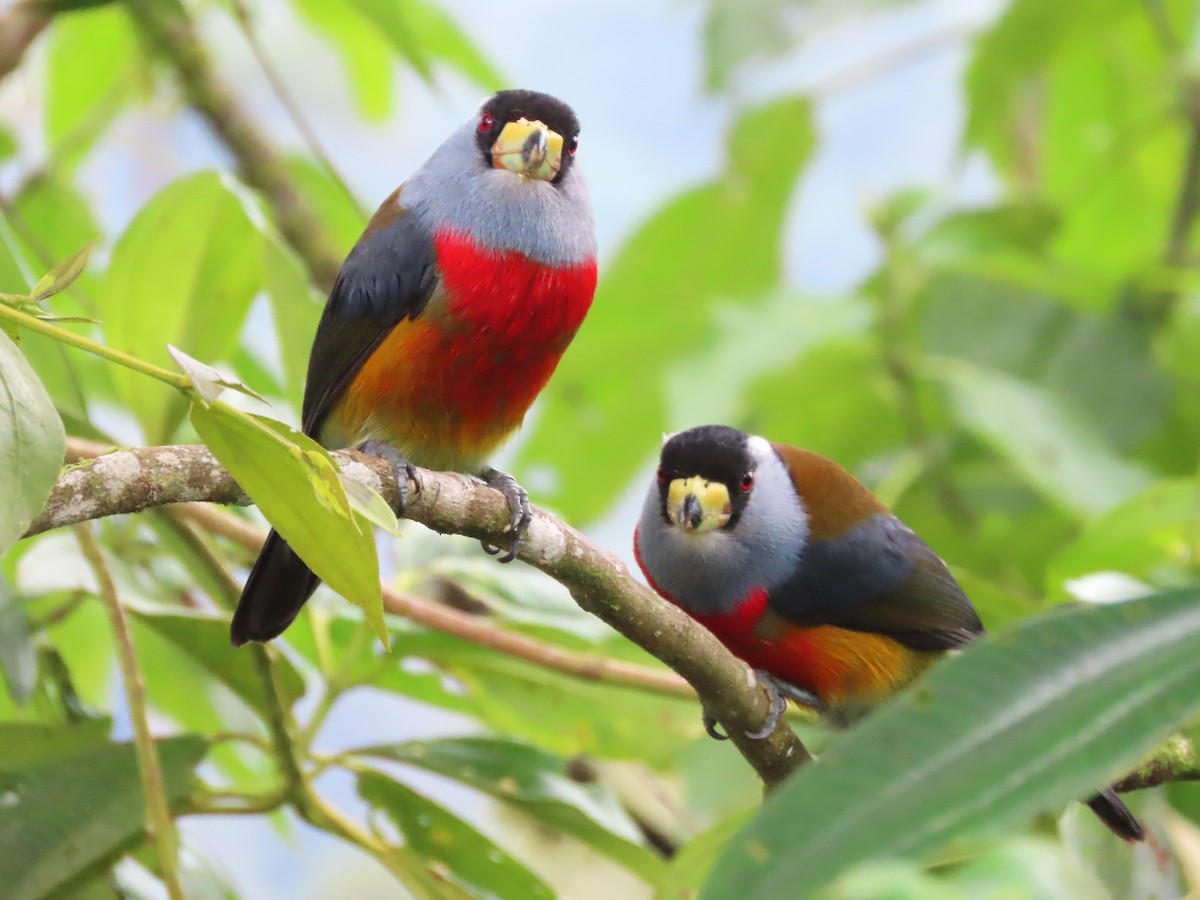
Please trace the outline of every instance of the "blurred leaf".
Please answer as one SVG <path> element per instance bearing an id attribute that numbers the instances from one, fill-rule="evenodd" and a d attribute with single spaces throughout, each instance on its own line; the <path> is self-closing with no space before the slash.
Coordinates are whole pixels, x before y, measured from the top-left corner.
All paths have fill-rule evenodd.
<path id="1" fill-rule="evenodd" d="M 265 403 L 265 399 L 237 379 L 226 375 L 214 367 L 195 359 L 169 343 L 166 350 L 192 382 L 192 385 L 205 403 L 213 403 L 226 388 L 237 391 Z"/>
<path id="2" fill-rule="evenodd" d="M 645 877 L 659 870 L 654 857 L 643 847 L 636 827 L 621 809 L 615 798 L 598 784 L 580 784 L 567 776 L 567 760 L 522 743 L 500 738 L 472 737 L 385 745 L 356 749 L 354 753 L 402 762 L 454 779 L 518 808 L 550 828 L 570 834 Z"/>
<path id="3" fill-rule="evenodd" d="M 942 360 L 933 373 L 947 384 L 958 421 L 1019 471 L 1028 484 L 1065 509 L 1083 516 L 1107 511 L 1144 487 L 1150 479 L 1145 471 L 1111 453 L 1085 423 L 1055 402 L 1046 392 L 996 371 L 991 371 L 960 361 Z"/>
<path id="4" fill-rule="evenodd" d="M 56 622 L 45 630 L 48 635 L 83 702 L 90 707 L 110 709 L 115 665 L 110 628 L 106 615 L 99 601 L 94 599 L 78 604 L 66 619 Z M 63 543 L 75 544 L 69 537 L 63 534 Z M 64 553 L 63 565 L 67 564 Z"/>
<path id="5" fill-rule="evenodd" d="M 292 251 L 276 239 L 264 243 L 264 262 L 265 288 L 269 297 L 282 366 L 282 377 L 287 390 L 286 395 L 298 411 L 301 405 L 311 347 L 322 307 L 322 300 L 309 281 L 307 271 Z"/>
<path id="6" fill-rule="evenodd" d="M 0 162 L 3 162 L 13 157 L 19 149 L 19 146 L 15 135 L 12 129 L 6 126 L 0 125 Z"/>
<path id="7" fill-rule="evenodd" d="M 362 16 L 354 3 L 329 3 L 324 0 L 292 0 L 293 6 L 331 41 L 346 66 L 359 111 L 365 119 L 377 121 L 382 120 L 392 111 L 394 104 L 394 73 L 390 43 L 375 25 Z"/>
<path id="8" fill-rule="evenodd" d="M 538 492 L 542 499 L 577 520 L 597 516 L 612 503 L 614 487 L 627 481 L 658 450 L 653 439 L 668 427 L 663 377 L 677 361 L 694 357 L 717 338 L 711 316 L 720 304 L 757 302 L 777 285 L 781 269 L 781 233 L 792 189 L 815 143 L 810 111 L 805 99 L 790 97 L 747 112 L 730 128 L 727 169 L 711 182 L 681 194 L 646 222 L 626 243 L 606 271 L 588 319 L 539 402 L 539 413 L 519 456 L 522 467 L 549 472 Z"/>
<path id="9" fill-rule="evenodd" d="M 919 684 L 826 748 L 819 761 L 800 770 L 770 796 L 750 826 L 728 846 L 705 890 L 706 897 L 748 900 L 786 895 L 808 896 L 850 866 L 867 859 L 924 855 L 953 838 L 1000 831 L 1046 809 L 1082 796 L 1136 762 L 1200 705 L 1200 587 L 1109 606 L 1060 609 L 938 664 Z M 809 828 L 813 810 L 821 811 L 821 828 Z"/>
<path id="10" fill-rule="evenodd" d="M 699 733 L 699 710 L 694 702 L 566 676 L 444 634 L 426 633 L 398 636 L 396 652 L 406 665 L 384 669 L 372 682 L 378 686 L 478 718 L 498 733 L 525 739 L 565 756 L 580 753 L 612 758 L 638 758 L 655 767 L 669 766 L 678 750 Z M 422 674 L 415 661 L 431 663 L 436 669 L 435 674 Z"/>
<path id="11" fill-rule="evenodd" d="M 519 899 L 554 896 L 554 892 L 531 871 L 466 822 L 414 790 L 379 772 L 366 771 L 358 773 L 358 793 L 368 804 L 387 815 L 404 838 L 403 852 L 417 857 L 440 880 L 448 880 L 469 895 Z"/>
<path id="12" fill-rule="evenodd" d="M 0 555 L 9 549 L 25 532 L 34 518 L 40 513 L 57 479 L 65 454 L 65 438 L 62 423 L 45 389 L 15 344 L 0 329 L 0 483 L 5 487 L 0 492 Z"/>
<path id="13" fill-rule="evenodd" d="M 794 7 L 803 4 L 781 0 L 709 0 L 704 24 L 705 88 L 713 92 L 725 90 L 733 73 L 747 62 L 755 58 L 765 59 L 781 54 L 794 46 L 795 38 L 793 24 Z"/>
<path id="14" fill-rule="evenodd" d="M 85 760 L 74 757 L 52 763 L 0 774 L 0 797 L 7 799 L 0 807 L 0 845 L 7 851 L 0 856 L 0 879 L 10 900 L 23 900 L 43 897 L 144 840 L 143 800 L 133 744 L 112 744 L 87 751 Z M 157 743 L 168 802 L 176 805 L 188 794 L 192 771 L 205 754 L 207 743 L 193 735 L 167 739 Z"/>
<path id="15" fill-rule="evenodd" d="M 422 0 L 408 0 L 401 7 L 383 0 L 357 0 L 363 10 L 376 19 L 380 26 L 391 36 L 398 49 L 409 59 L 415 69 L 421 70 L 429 65 L 422 60 L 442 61 L 484 90 L 494 92 L 505 86 L 507 80 L 493 65 L 452 17 L 436 4 Z M 392 12 L 397 9 L 403 9 L 403 16 L 399 19 Z"/>
<path id="16" fill-rule="evenodd" d="M 1195 479 L 1170 479 L 1157 482 L 1086 526 L 1077 539 L 1054 558 L 1046 574 L 1046 593 L 1052 597 L 1065 597 L 1065 581 L 1095 572 L 1116 571 L 1166 586 L 1196 577 L 1197 552 L 1200 548 L 1200 483 Z"/>
<path id="17" fill-rule="evenodd" d="M 208 172 L 182 178 L 169 185 L 146 204 L 116 244 L 98 299 L 107 343 L 138 358 L 170 368 L 166 346 L 169 342 L 200 358 L 221 362 L 233 353 L 252 300 L 262 284 L 260 213 L 246 204 L 242 190 L 219 174 Z M 118 390 L 142 423 L 148 443 L 167 443 L 187 412 L 185 397 L 142 375 L 119 367 L 112 370 Z"/>
<path id="18" fill-rule="evenodd" d="M 1178 101 L 1174 53 L 1164 53 L 1151 15 L 1141 5 L 1115 0 L 1101 0 L 1086 6 L 1015 0 L 996 26 L 981 37 L 967 75 L 968 108 L 967 143 L 987 150 L 1003 175 L 1025 190 L 1035 190 L 1064 214 L 1052 247 L 1053 257 L 1087 274 L 1095 289 L 1074 296 L 1093 308 L 1110 308 L 1123 281 L 1158 263 L 1166 242 L 1179 177 L 1184 165 L 1184 132 L 1169 113 Z M 1191 25 L 1181 23 L 1181 34 L 1191 33 Z"/>
<path id="19" fill-rule="evenodd" d="M 45 121 L 46 139 L 56 163 L 61 166 L 71 166 L 86 153 L 112 119 L 129 101 L 138 85 L 142 57 L 132 24 L 121 4 L 115 3 L 106 7 L 56 17 L 50 35 L 47 63 Z"/>
<path id="20" fill-rule="evenodd" d="M 132 610 L 140 621 L 187 655 L 259 713 L 269 715 L 273 707 L 258 668 L 249 652 L 239 652 L 229 642 L 227 617 L 190 612 L 173 613 L 134 605 Z M 275 660 L 276 684 L 284 706 L 291 706 L 304 692 L 304 683 L 299 673 L 287 659 L 281 656 Z"/>
<path id="21" fill-rule="evenodd" d="M 1154 810 L 1163 813 L 1166 805 L 1154 791 L 1141 791 L 1125 795 L 1125 800 L 1142 823 L 1150 827 L 1151 834 L 1148 840 L 1124 848 L 1126 852 L 1114 853 L 1109 832 L 1087 808 L 1077 805 L 1067 809 L 1060 820 L 1059 829 L 1064 849 L 1075 864 L 1075 869 L 1088 873 L 1092 881 L 1103 885 L 1108 895 L 1114 898 L 1152 898 L 1185 897 L 1188 892 L 1169 842 L 1160 843 Z M 1061 891 L 1057 896 L 1104 896 L 1084 884 L 1076 884 L 1072 892 Z"/>
<path id="22" fill-rule="evenodd" d="M 326 451 L 309 438 L 277 422 L 240 413 L 218 400 L 208 407 L 192 405 L 191 420 L 198 434 L 289 544 L 324 582 L 362 610 L 386 646 L 388 639 L 383 617 L 375 543 L 369 528 L 361 527 L 351 512 L 336 466 Z"/>
<path id="23" fill-rule="evenodd" d="M 53 725 L 6 722 L 0 723 L 0 774 L 14 774 L 26 770 L 54 764 L 89 753 L 101 745 L 108 745 L 111 722 L 108 718 L 95 718 L 71 725 Z"/>
<path id="24" fill-rule="evenodd" d="M 27 262 L 33 258 L 46 265 L 52 260 L 65 258 L 102 233 L 86 201 L 75 188 L 60 177 L 42 176 L 28 180 L 11 202 L 10 210 L 14 221 L 21 222 L 23 233 L 29 236 L 22 259 Z M 22 339 L 22 350 L 41 379 L 60 413 L 75 419 L 67 425 L 75 433 L 88 434 L 80 425 L 89 419 L 88 402 L 110 398 L 113 394 L 109 364 L 98 358 L 79 352 L 45 336 L 26 333 Z M 98 283 L 94 265 L 83 272 L 70 290 L 55 297 L 50 307 L 57 315 L 96 316 L 95 307 L 86 302 Z M 0 277 L 0 290 L 27 293 L 26 283 L 5 285 Z"/>
<path id="25" fill-rule="evenodd" d="M 37 653 L 33 640 L 32 630 L 25 611 L 12 587 L 4 577 L 0 574 L 0 670 L 4 676 L 8 692 L 17 705 L 27 704 L 36 684 L 37 672 Z"/>
<path id="26" fill-rule="evenodd" d="M 320 221 L 336 247 L 344 253 L 348 253 L 365 229 L 368 219 L 363 207 L 347 194 L 322 166 L 303 156 L 291 156 L 286 161 L 288 174 L 312 210 L 315 218 Z M 284 244 L 280 249 L 285 253 L 293 253 Z M 307 271 L 297 262 L 300 267 L 302 276 L 307 277 Z"/>
<path id="27" fill-rule="evenodd" d="M 695 897 L 703 885 L 712 866 L 724 847 L 750 819 L 750 811 L 729 816 L 714 827 L 685 843 L 680 850 L 669 862 L 655 883 L 655 897 L 664 900 Z"/>
<path id="28" fill-rule="evenodd" d="M 1046 296 L 1012 289 L 973 275 L 935 277 L 931 282 L 920 313 L 920 332 L 929 354 L 959 357 L 977 366 L 998 369 L 1039 385 L 1084 418 L 1112 447 L 1124 451 L 1136 446 L 1162 425 L 1171 408 L 1172 385 L 1155 360 L 1150 335 L 1131 318 L 1077 312 Z"/>

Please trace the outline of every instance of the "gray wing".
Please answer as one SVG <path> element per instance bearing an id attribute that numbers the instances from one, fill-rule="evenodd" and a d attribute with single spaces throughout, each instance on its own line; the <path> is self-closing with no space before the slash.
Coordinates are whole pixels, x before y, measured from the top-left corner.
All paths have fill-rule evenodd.
<path id="1" fill-rule="evenodd" d="M 309 362 L 302 412 L 302 428 L 307 435 L 315 435 L 334 404 L 373 351 L 402 320 L 415 318 L 424 310 L 437 284 L 437 262 L 432 236 L 409 215 L 402 215 L 376 230 L 368 228 L 345 261 L 327 301 L 315 335 Z"/>
<path id="2" fill-rule="evenodd" d="M 942 650 L 958 647 L 983 633 L 983 627 L 974 608 L 940 558 L 920 538 L 894 516 L 882 514 L 871 517 L 837 538 L 812 540 L 806 545 L 796 575 L 770 593 L 769 606 L 787 621 L 804 626 L 829 625 L 857 631 L 885 634 L 916 650 Z"/>

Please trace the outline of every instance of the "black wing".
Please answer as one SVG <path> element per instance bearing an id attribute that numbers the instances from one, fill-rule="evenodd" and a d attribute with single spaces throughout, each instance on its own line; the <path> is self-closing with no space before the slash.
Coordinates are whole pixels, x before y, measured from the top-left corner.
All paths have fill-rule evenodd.
<path id="1" fill-rule="evenodd" d="M 939 557 L 921 539 L 894 516 L 883 514 L 871 517 L 836 539 L 810 541 L 804 548 L 797 574 L 770 594 L 770 607 L 787 621 L 809 627 L 824 625 L 887 635 L 916 650 L 942 650 L 958 647 L 983 633 L 983 627 L 971 603 Z"/>
<path id="2" fill-rule="evenodd" d="M 401 215 L 380 228 L 368 228 L 342 266 L 322 314 L 311 351 L 302 410 L 303 432 L 314 437 L 330 410 L 366 360 L 393 328 L 406 318 L 415 319 L 426 306 L 437 284 L 436 257 L 432 236 L 409 215 Z"/>

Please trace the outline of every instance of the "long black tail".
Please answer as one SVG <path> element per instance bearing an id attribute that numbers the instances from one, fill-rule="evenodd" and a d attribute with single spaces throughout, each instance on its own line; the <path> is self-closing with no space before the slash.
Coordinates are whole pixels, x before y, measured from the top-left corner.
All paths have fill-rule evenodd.
<path id="1" fill-rule="evenodd" d="M 271 530 L 262 551 L 248 577 L 231 623 L 231 641 L 237 647 L 249 641 L 268 641 L 282 633 L 294 619 L 319 584 L 319 579 L 300 559 L 276 531 Z"/>
<path id="2" fill-rule="evenodd" d="M 1114 791 L 1110 788 L 1106 788 L 1086 801 L 1088 805 L 1102 822 L 1116 835 L 1127 841 L 1140 841 L 1144 839 L 1144 832 L 1142 826 Z"/>

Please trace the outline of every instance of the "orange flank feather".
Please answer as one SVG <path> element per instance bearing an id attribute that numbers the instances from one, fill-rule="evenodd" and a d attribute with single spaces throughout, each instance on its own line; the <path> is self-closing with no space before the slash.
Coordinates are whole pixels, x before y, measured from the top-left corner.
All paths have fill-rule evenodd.
<path id="1" fill-rule="evenodd" d="M 773 444 L 789 470 L 796 491 L 803 501 L 809 517 L 809 533 L 812 538 L 822 540 L 836 538 L 853 526 L 877 514 L 888 514 L 889 510 L 862 484 L 838 464 L 813 452 L 781 444 Z"/>
<path id="2" fill-rule="evenodd" d="M 716 635 L 732 652 L 752 666 L 816 695 L 831 708 L 873 706 L 906 685 L 939 657 L 939 653 L 914 650 L 885 635 L 827 626 L 803 627 L 789 623 L 768 609 L 766 592 L 758 589 L 735 612 L 725 615 L 694 615 L 696 619 Z"/>
<path id="3" fill-rule="evenodd" d="M 365 362 L 334 409 L 330 419 L 348 445 L 367 436 L 392 443 L 415 463 L 434 469 L 466 469 L 478 465 L 520 425 L 527 410 L 548 381 L 589 308 L 596 281 L 595 261 L 557 267 L 539 264 L 516 253 L 484 251 L 465 235 L 446 231 L 435 238 L 441 283 L 422 314 L 400 322 Z"/>

